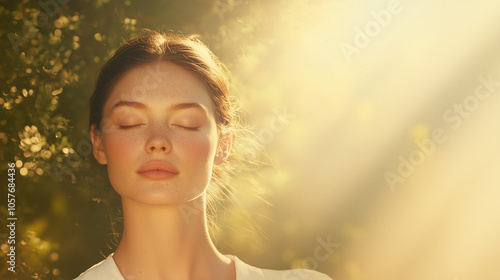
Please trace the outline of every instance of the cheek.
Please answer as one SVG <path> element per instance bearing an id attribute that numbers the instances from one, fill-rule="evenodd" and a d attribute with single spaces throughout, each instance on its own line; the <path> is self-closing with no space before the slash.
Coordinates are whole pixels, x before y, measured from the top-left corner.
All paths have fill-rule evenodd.
<path id="1" fill-rule="evenodd" d="M 193 167 L 198 166 L 210 166 L 213 162 L 214 153 L 215 149 L 215 144 L 213 138 L 206 135 L 205 136 L 193 138 L 187 138 L 180 142 L 179 151 L 180 149 L 182 154 L 181 156 L 186 160 L 186 164 Z"/>
<path id="2" fill-rule="evenodd" d="M 129 157 L 132 155 L 131 151 L 134 151 L 137 144 L 137 139 L 134 137 L 119 137 L 115 135 L 110 135 L 105 143 L 106 154 L 108 161 L 116 166 L 121 165 L 125 163 L 130 163 Z"/>

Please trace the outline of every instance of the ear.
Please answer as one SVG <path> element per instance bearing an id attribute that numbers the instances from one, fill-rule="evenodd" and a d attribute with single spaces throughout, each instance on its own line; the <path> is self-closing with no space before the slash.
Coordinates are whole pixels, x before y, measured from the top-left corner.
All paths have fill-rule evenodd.
<path id="1" fill-rule="evenodd" d="M 103 141 L 102 137 L 102 133 L 101 131 L 96 129 L 96 125 L 94 123 L 91 127 L 91 137 L 93 149 L 93 152 L 94 156 L 99 163 L 103 165 L 107 164 L 107 160 L 102 141 Z"/>
<path id="2" fill-rule="evenodd" d="M 214 164 L 218 165 L 224 162 L 229 156 L 232 145 L 233 136 L 231 133 L 229 134 L 224 135 L 219 139 L 218 144 L 217 151 L 214 160 Z"/>

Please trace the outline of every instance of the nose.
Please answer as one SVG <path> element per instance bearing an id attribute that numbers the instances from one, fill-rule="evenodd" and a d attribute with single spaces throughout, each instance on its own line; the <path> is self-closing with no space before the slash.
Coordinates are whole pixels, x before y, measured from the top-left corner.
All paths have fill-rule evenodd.
<path id="1" fill-rule="evenodd" d="M 157 128 L 152 131 L 148 140 L 146 144 L 146 152 L 151 153 L 168 153 L 171 151 L 172 147 L 170 140 L 165 129 Z"/>

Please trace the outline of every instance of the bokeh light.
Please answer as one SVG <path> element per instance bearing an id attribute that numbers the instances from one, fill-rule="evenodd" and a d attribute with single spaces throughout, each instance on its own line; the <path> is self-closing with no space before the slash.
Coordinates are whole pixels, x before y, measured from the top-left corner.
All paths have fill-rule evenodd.
<path id="1" fill-rule="evenodd" d="M 217 218 L 220 227 L 212 231 L 217 247 L 223 252 L 237 255 L 246 262 L 263 268 L 286 269 L 293 267 L 308 267 L 325 273 L 334 279 L 376 279 L 499 280 L 500 240 L 500 172 L 500 96 L 500 37 L 500 1 L 421 1 L 403 0 L 351 1 L 310 0 L 112 1 L 68 1 L 35 32 L 33 23 L 25 22 L 43 9 L 35 2 L 0 3 L 2 47 L 0 135 L 2 163 L 15 162 L 17 173 L 19 259 L 23 260 L 16 279 L 28 279 L 35 274 L 42 279 L 70 279 L 114 250 L 121 223 L 120 214 L 103 171 L 96 166 L 88 149 L 87 100 L 92 91 L 97 70 L 116 47 L 145 28 L 198 34 L 225 64 L 230 72 L 235 95 L 240 99 L 246 122 L 259 137 L 272 164 L 259 169 L 254 178 L 234 178 L 234 203 L 223 204 Z M 315 257 L 315 251 L 326 239 L 338 244 L 325 259 Z M 23 25 L 31 37 L 14 45 L 8 34 L 22 35 Z M 6 238 L 1 236 L 0 257 L 7 258 Z M 0 266 L 0 279 L 11 276 L 4 266 Z M 2 202 L 0 212 L 6 217 L 8 208 Z M 1 190 L 0 199 L 6 198 L 6 190 Z M 245 189 L 248 184 L 259 187 Z"/>

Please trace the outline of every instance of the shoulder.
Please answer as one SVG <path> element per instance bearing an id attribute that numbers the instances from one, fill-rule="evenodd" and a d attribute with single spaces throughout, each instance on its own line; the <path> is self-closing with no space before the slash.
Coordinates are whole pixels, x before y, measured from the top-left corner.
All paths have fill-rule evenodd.
<path id="1" fill-rule="evenodd" d="M 236 272 L 237 276 L 237 280 L 333 280 L 325 274 L 316 271 L 305 269 L 277 270 L 265 269 L 261 269 L 247 264 L 240 260 L 235 256 L 227 256 L 235 260 Z"/>
<path id="2" fill-rule="evenodd" d="M 89 268 L 84 272 L 82 273 L 76 278 L 73 280 L 124 280 L 117 267 L 112 257 L 113 254 L 110 254 L 107 258 Z"/>

